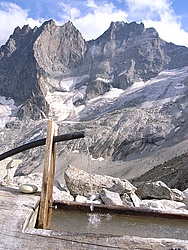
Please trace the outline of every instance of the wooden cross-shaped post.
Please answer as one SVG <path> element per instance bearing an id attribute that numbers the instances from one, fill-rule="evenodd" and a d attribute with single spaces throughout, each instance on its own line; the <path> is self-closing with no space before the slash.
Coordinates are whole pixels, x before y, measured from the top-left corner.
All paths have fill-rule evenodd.
<path id="1" fill-rule="evenodd" d="M 49 119 L 48 124 L 47 131 L 46 144 L 45 153 L 44 164 L 43 177 L 42 188 L 41 192 L 40 205 L 38 221 L 38 228 L 45 229 L 49 223 L 51 219 L 51 213 L 52 209 L 49 209 L 52 205 L 53 183 L 54 181 L 55 163 L 56 155 L 56 143 L 53 142 L 53 138 L 57 135 L 57 124 Z"/>

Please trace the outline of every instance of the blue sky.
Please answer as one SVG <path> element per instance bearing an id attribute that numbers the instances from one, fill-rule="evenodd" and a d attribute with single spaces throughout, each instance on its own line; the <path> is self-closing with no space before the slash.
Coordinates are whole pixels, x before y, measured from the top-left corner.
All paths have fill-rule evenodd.
<path id="1" fill-rule="evenodd" d="M 101 35 L 109 26 L 112 21 L 121 21 L 130 22 L 135 21 L 144 23 L 145 27 L 154 27 L 165 41 L 172 42 L 176 44 L 188 46 L 188 0 L 54 0 L 10 0 L 5 1 L 0 1 L 0 45 L 5 43 L 9 36 L 13 32 L 14 28 L 18 26 L 22 27 L 23 25 L 28 24 L 33 28 L 35 26 L 40 26 L 45 20 L 54 19 L 57 25 L 61 25 L 70 20 L 71 20 L 80 31 L 86 40 L 94 39 Z"/>

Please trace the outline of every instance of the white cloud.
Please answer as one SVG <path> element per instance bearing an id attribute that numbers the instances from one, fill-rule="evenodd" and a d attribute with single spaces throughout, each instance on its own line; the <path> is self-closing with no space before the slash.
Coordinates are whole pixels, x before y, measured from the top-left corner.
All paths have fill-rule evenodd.
<path id="1" fill-rule="evenodd" d="M 77 15 L 81 13 L 75 10 L 74 11 L 72 10 L 76 8 L 71 8 L 69 5 L 63 4 L 63 15 L 60 15 L 63 17 L 63 21 L 66 21 L 71 20 L 81 33 L 86 40 L 94 39 L 101 35 L 105 30 L 109 28 L 111 22 L 114 21 L 126 21 L 127 15 L 125 11 L 119 10 L 113 5 L 113 3 L 97 5 L 95 3 L 93 0 L 88 0 L 87 4 L 88 10 L 87 14 L 86 14 L 82 16 Z"/>
<path id="2" fill-rule="evenodd" d="M 181 24 L 180 19 L 179 17 L 175 15 L 174 11 L 171 6 L 171 2 L 168 0 L 159 0 L 155 1 L 151 0 L 126 0 L 129 9 L 128 12 L 128 19 L 139 21 L 142 21 L 145 25 L 147 27 L 154 27 L 158 32 L 160 37 L 166 41 L 168 42 L 172 42 L 178 45 L 183 45 L 188 47 L 188 32 L 186 32 L 181 28 Z"/>
<path id="3" fill-rule="evenodd" d="M 79 18 L 80 16 L 80 10 L 78 8 L 72 7 L 71 6 L 64 3 L 60 3 L 60 5 L 59 5 L 62 9 L 63 13 L 61 13 L 59 14 L 60 18 L 66 22 L 66 21 L 73 20 L 76 18 Z"/>
<path id="4" fill-rule="evenodd" d="M 154 27 L 158 32 L 160 37 L 164 40 L 168 42 L 172 42 L 178 45 L 183 45 L 187 47 L 188 47 L 188 32 L 185 32 L 178 23 L 174 22 L 170 23 L 167 23 L 162 21 L 145 20 L 143 22 L 145 26 L 146 27 Z"/>
<path id="5" fill-rule="evenodd" d="M 126 9 L 117 9 L 113 3 L 101 0 L 101 2 L 93 0 L 87 0 L 84 7 L 88 7 L 86 15 L 81 15 L 81 10 L 72 7 L 63 3 L 62 6 L 63 8 L 62 21 L 66 21 L 71 20 L 80 31 L 86 40 L 94 39 L 101 35 L 105 30 L 109 28 L 111 21 L 132 21 L 143 22 L 146 27 L 154 27 L 158 32 L 161 38 L 168 42 L 172 42 L 179 45 L 183 45 L 188 46 L 188 33 L 184 31 L 181 27 L 181 23 L 179 17 L 176 16 L 173 9 L 172 9 L 170 0 L 128 0 L 124 0 L 127 7 Z"/>
<path id="6" fill-rule="evenodd" d="M 22 8 L 15 4 L 6 2 L 1 2 L 0 5 L 0 35 L 1 33 L 0 40 L 0 45 L 4 44 L 7 40 L 10 35 L 11 34 L 12 34 L 15 27 L 19 26 L 21 27 L 26 24 L 29 24 L 31 27 L 38 26 L 42 23 L 43 20 L 39 21 L 35 20 L 31 18 L 28 18 L 28 10 L 23 10 Z"/>
<path id="7" fill-rule="evenodd" d="M 184 45 L 188 47 L 188 33 L 183 30 L 181 26 L 181 22 L 180 18 L 176 16 L 172 8 L 170 0 L 121 0 L 121 3 L 125 2 L 124 9 L 116 7 L 116 3 L 120 2 L 120 0 L 114 1 L 114 3 L 110 0 L 101 1 L 97 0 L 69 1 L 69 5 L 65 3 L 68 1 L 62 0 L 56 13 L 56 16 L 51 16 L 55 20 L 59 18 L 60 21 L 56 21 L 57 25 L 61 25 L 70 19 L 80 31 L 86 40 L 94 39 L 101 35 L 104 31 L 108 29 L 111 22 L 114 21 L 132 21 L 143 22 L 146 27 L 155 27 L 161 38 L 168 42 L 172 42 L 179 45 Z M 32 27 L 41 25 L 44 19 L 35 20 L 28 17 L 29 9 L 23 9 L 17 5 L 9 2 L 1 2 L 0 5 L 0 45 L 6 42 L 10 34 L 12 34 L 15 27 L 18 26 L 22 27 L 23 25 L 28 24 Z"/>

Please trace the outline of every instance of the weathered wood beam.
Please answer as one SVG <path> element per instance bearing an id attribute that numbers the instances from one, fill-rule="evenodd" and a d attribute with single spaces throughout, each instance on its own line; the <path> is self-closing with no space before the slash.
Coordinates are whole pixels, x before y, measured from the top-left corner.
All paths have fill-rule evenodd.
<path id="1" fill-rule="evenodd" d="M 55 122 L 49 120 L 48 123 L 47 132 L 46 143 L 45 154 L 44 163 L 43 178 L 41 194 L 40 205 L 38 221 L 38 228 L 45 229 L 50 221 L 51 217 L 51 209 L 48 208 L 52 206 L 53 183 L 54 181 L 55 161 L 56 155 L 56 143 L 53 142 L 53 138 L 57 135 L 57 126 Z"/>

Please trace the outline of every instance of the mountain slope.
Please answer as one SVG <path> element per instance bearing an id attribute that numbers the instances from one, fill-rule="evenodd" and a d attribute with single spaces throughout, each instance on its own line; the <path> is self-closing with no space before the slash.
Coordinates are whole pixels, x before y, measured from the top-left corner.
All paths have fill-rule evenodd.
<path id="1" fill-rule="evenodd" d="M 167 160 L 187 152 L 186 142 L 188 138 L 187 127 L 188 105 L 187 101 L 188 85 L 188 48 L 165 42 L 158 35 L 154 28 L 146 29 L 143 24 L 118 22 L 112 23 L 107 31 L 95 40 L 85 41 L 80 33 L 70 21 L 62 26 L 56 26 L 53 19 L 44 23 L 41 27 L 32 29 L 27 26 L 16 29 L 5 45 L 0 48 L 0 111 L 1 122 L 0 134 L 1 148 L 2 152 L 16 146 L 45 136 L 47 119 L 52 119 L 59 124 L 59 134 L 77 130 L 85 130 L 87 136 L 90 152 L 93 158 L 93 171 L 131 179 L 137 177 Z M 78 164 L 83 169 L 83 159 L 87 158 L 85 145 L 83 139 L 64 143 L 58 148 L 57 174 L 63 170 L 68 163 Z M 44 149 L 31 149 L 19 156 L 23 161 L 16 174 L 24 174 L 34 171 L 41 171 L 44 153 Z M 79 150 L 84 154 L 76 154 Z"/>

